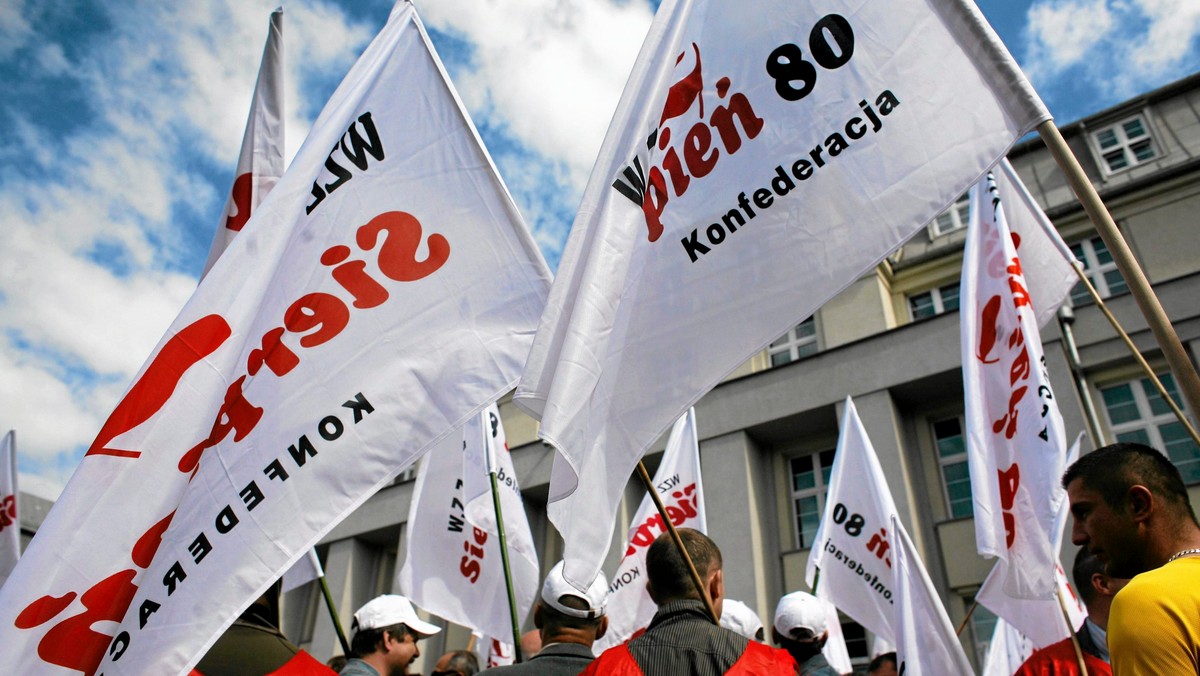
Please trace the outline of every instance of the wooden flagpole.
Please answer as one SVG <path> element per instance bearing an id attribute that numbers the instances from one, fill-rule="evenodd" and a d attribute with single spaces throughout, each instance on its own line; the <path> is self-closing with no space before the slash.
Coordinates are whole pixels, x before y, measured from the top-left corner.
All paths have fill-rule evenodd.
<path id="1" fill-rule="evenodd" d="M 1079 640 L 1074 630 L 1071 626 L 1070 616 L 1063 596 L 1061 586 L 1056 588 L 1056 596 L 1067 627 L 1070 633 L 1071 640 L 1080 670 L 1079 674 L 1089 674 Z"/>
<path id="2" fill-rule="evenodd" d="M 956 636 L 960 636 L 967 625 L 973 613 L 979 605 L 978 601 L 974 600 L 972 604 L 969 608 L 964 618 L 956 630 Z"/>
<path id="3" fill-rule="evenodd" d="M 639 460 L 637 467 L 637 472 L 645 486 L 655 505 L 662 521 L 679 551 L 688 569 L 694 583 L 714 624 L 719 624 L 719 617 L 715 610 L 714 604 L 690 557 L 678 532 L 669 518 L 656 488 L 643 462 Z"/>
<path id="4" fill-rule="evenodd" d="M 1038 124 L 1037 131 L 1065 175 L 1071 187 L 1105 243 L 1165 356 L 1169 366 L 1193 415 L 1200 416 L 1200 380 L 1166 314 L 1110 214 L 1053 121 L 1049 120 Z"/>

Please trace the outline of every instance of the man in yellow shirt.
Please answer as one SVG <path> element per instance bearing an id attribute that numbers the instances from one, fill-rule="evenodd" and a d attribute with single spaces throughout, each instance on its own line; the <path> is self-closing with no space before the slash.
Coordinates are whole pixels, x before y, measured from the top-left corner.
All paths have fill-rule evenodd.
<path id="1" fill-rule="evenodd" d="M 1108 576 L 1133 579 L 1113 598 L 1108 627 L 1108 643 L 1115 676 L 1200 674 L 1200 530 L 1183 481 L 1176 467 L 1160 452 L 1138 443 L 1117 443 L 1085 455 L 1067 470 L 1062 482 L 1067 491 L 1074 519 L 1072 543 L 1085 546 L 1105 564 Z"/>

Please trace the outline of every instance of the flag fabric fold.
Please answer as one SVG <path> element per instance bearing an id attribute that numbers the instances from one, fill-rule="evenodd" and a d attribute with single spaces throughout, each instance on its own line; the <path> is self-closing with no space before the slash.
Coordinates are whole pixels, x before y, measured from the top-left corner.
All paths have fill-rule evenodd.
<path id="1" fill-rule="evenodd" d="M 251 215 L 283 175 L 285 167 L 285 137 L 283 10 L 281 6 L 270 14 L 268 36 L 265 44 L 235 173 L 235 178 L 228 197 L 222 218 L 216 229 L 202 276 L 206 275 L 233 239 L 249 220 Z"/>
<path id="2" fill-rule="evenodd" d="M 281 579 L 281 592 L 285 593 L 324 576 L 324 571 L 315 549 L 310 548 L 305 556 L 298 559 L 283 575 Z"/>
<path id="3" fill-rule="evenodd" d="M 184 673 L 237 615 L 341 520 L 439 441 L 461 444 L 461 425 L 516 383 L 548 291 L 550 274 L 437 58 L 412 3 L 398 2 L 387 22 L 333 94 L 287 172 L 201 283 L 105 424 L 0 595 L 0 664 L 23 673 Z"/>
<path id="4" fill-rule="evenodd" d="M 610 541 L 621 491 L 636 462 L 688 407 L 745 361 L 870 269 L 964 192 L 1023 134 L 1050 116 L 973 3 L 966 0 L 800 3 L 755 8 L 712 0 L 667 0 L 661 5 L 630 76 L 591 175 L 514 402 L 541 422 L 540 435 L 558 450 L 551 476 L 549 515 L 565 538 L 566 577 L 582 590 L 596 576 Z"/>
<path id="5" fill-rule="evenodd" d="M 20 557 L 20 527 L 18 507 L 19 503 L 18 477 L 16 455 L 16 437 L 15 430 L 9 430 L 0 441 L 0 588 L 2 588 L 16 566 Z"/>
<path id="6" fill-rule="evenodd" d="M 648 493 L 643 499 L 630 524 L 626 551 L 611 578 L 607 603 L 609 623 L 607 634 L 596 642 L 595 653 L 624 642 L 646 628 L 658 608 L 646 590 L 646 553 L 651 543 L 667 530 L 651 497 Z M 693 528 L 703 533 L 707 531 L 695 414 L 694 409 L 689 409 L 673 426 L 660 464 L 652 479 L 671 521 L 676 528 Z"/>
<path id="7" fill-rule="evenodd" d="M 1061 491 L 1058 483 L 1064 469 L 1067 452 L 1062 419 L 1048 374 L 1034 310 L 1038 300 L 1032 297 L 1024 272 L 1024 244 L 1037 242 L 1013 236 L 1007 222 L 1008 203 L 1002 199 L 993 173 L 971 190 L 971 214 L 963 265 L 961 326 L 966 432 L 977 547 L 980 554 L 1006 560 L 1005 594 L 1015 598 L 1053 598 L 1058 555 L 1052 546 L 1057 504 L 1051 499 Z"/>

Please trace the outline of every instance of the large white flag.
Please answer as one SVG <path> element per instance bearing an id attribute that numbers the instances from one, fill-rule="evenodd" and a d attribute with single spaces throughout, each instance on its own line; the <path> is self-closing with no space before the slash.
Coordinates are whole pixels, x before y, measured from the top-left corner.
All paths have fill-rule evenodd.
<path id="1" fill-rule="evenodd" d="M 859 418 L 853 401 L 847 397 L 823 514 L 806 568 L 806 580 L 817 596 L 828 601 L 857 622 L 877 635 L 895 642 L 894 616 L 895 590 L 891 588 L 894 540 L 887 524 L 897 513 L 893 498 L 873 447 Z"/>
<path id="2" fill-rule="evenodd" d="M 551 477 L 549 515 L 565 538 L 566 577 L 583 590 L 594 577 L 607 550 L 622 489 L 635 463 L 679 415 L 734 369 L 855 280 L 962 194 L 1024 133 L 1050 116 L 972 1 L 924 0 L 730 3 L 720 0 L 665 0 L 658 11 L 623 94 L 587 186 L 515 402 L 541 422 L 540 435 L 558 449 Z"/>
<path id="3" fill-rule="evenodd" d="M 1079 628 L 1087 617 L 1086 609 L 1072 588 L 1061 565 L 1055 565 L 1056 594 L 1062 598 L 1069 614 L 1069 627 L 1058 598 L 1027 599 L 1009 597 L 1004 591 L 1004 582 L 1007 578 L 1009 562 L 999 559 L 976 594 L 976 600 L 999 617 L 1005 619 L 1014 630 L 1024 635 L 1035 648 L 1042 648 L 1069 637 Z M 1052 546 L 1055 552 L 1060 551 L 1070 505 L 1065 492 L 1059 484 L 1056 491 L 1045 499 L 1052 501 L 1056 513 Z M 1079 456 L 1082 432 L 1068 451 L 1064 466 L 1070 466 Z"/>
<path id="4" fill-rule="evenodd" d="M 1021 252 L 1007 225 L 1006 207 L 991 175 L 971 190 L 971 215 L 963 266 L 961 328 L 967 443 L 978 553 L 1003 559 L 1008 563 L 1004 592 L 1014 598 L 1053 598 L 1057 553 L 1053 546 L 1057 504 L 1052 498 L 1060 492 L 1059 484 L 1067 454 L 1063 425 L 1046 366 L 1032 299 L 1025 278 Z"/>
<path id="5" fill-rule="evenodd" d="M 913 676 L 965 675 L 974 673 L 952 625 L 911 540 L 896 516 L 890 519 L 890 527 L 896 547 L 893 554 L 894 621 L 899 672 Z"/>
<path id="6" fill-rule="evenodd" d="M 667 529 L 651 498 L 647 493 L 631 521 L 626 551 L 611 579 L 607 604 L 610 625 L 607 634 L 596 642 L 596 653 L 626 641 L 649 624 L 657 609 L 646 588 L 645 556 L 650 544 Z M 691 528 L 707 533 L 695 414 L 694 409 L 689 409 L 673 426 L 661 463 L 654 476 L 653 481 L 672 524 L 677 528 Z"/>
<path id="7" fill-rule="evenodd" d="M 9 430 L 0 441 L 0 588 L 2 588 L 20 558 L 20 527 L 18 510 L 19 494 L 17 483 L 17 472 L 15 430 Z"/>
<path id="8" fill-rule="evenodd" d="M 416 481 L 409 517 L 407 554 L 397 577 L 401 591 L 422 609 L 491 637 L 512 637 L 513 628 L 497 527 L 484 457 L 488 454 L 487 447 L 494 445 L 497 476 L 519 623 L 524 620 L 533 603 L 539 584 L 538 562 L 510 456 L 504 446 L 504 434 L 494 403 L 466 426 L 460 447 L 443 444 L 423 459 Z M 469 480 L 465 474 L 483 474 L 488 493 L 481 514 L 471 515 L 466 489 Z"/>
<path id="9" fill-rule="evenodd" d="M 548 289 L 549 273 L 444 72 L 411 3 L 401 2 L 326 105 L 289 170 L 200 285 L 101 431 L 0 596 L 0 663 L 13 672 L 52 674 L 101 671 L 106 674 L 185 672 L 242 610 L 337 523 L 439 440 L 459 445 L 462 424 L 515 384 Z"/>
<path id="10" fill-rule="evenodd" d="M 283 45 L 282 40 L 283 10 L 281 6 L 270 14 L 268 36 L 264 48 L 234 178 L 221 221 L 216 229 L 202 276 L 206 275 L 233 239 L 249 220 L 251 215 L 283 175 L 285 143 Z"/>

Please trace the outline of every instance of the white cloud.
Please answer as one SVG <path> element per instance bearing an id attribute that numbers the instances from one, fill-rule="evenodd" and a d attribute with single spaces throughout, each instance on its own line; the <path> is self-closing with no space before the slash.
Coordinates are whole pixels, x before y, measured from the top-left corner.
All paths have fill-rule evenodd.
<path id="1" fill-rule="evenodd" d="M 1079 0 L 1063 2 L 1041 2 L 1033 4 L 1028 11 L 1031 70 L 1035 73 L 1045 72 L 1054 73 L 1065 70 L 1081 62 L 1088 53 L 1103 42 L 1113 28 L 1113 16 L 1104 0 Z"/>

